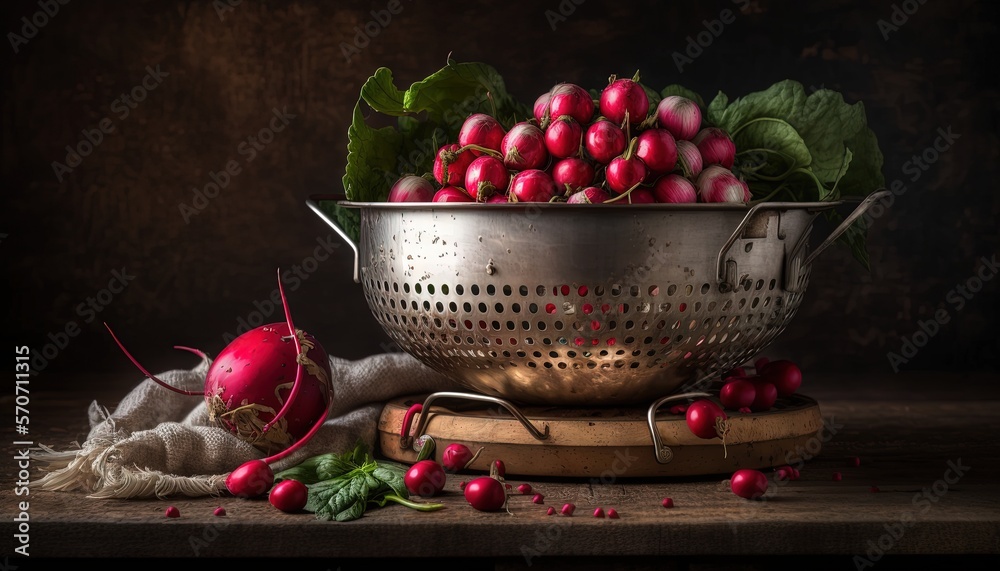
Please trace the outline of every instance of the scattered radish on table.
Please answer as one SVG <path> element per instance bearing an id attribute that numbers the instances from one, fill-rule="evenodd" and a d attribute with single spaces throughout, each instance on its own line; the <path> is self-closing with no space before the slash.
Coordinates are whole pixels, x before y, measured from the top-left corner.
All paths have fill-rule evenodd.
<path id="1" fill-rule="evenodd" d="M 297 480 L 291 479 L 281 481 L 272 487 L 268 494 L 269 503 L 276 508 L 287 513 L 296 513 L 302 511 L 307 502 L 308 496 L 308 489 L 305 484 Z"/>
<path id="2" fill-rule="evenodd" d="M 749 469 L 740 469 L 735 472 L 730 479 L 730 487 L 733 493 L 745 499 L 758 499 L 768 490 L 768 480 L 765 474 L 759 470 Z"/>
<path id="3" fill-rule="evenodd" d="M 174 506 L 168 506 L 165 511 L 165 517 L 170 518 L 179 518 L 180 514 L 179 509 Z"/>
<path id="4" fill-rule="evenodd" d="M 499 511 L 506 505 L 507 499 L 507 494 L 502 483 L 495 478 L 488 476 L 480 476 L 468 482 L 464 490 L 464 497 L 473 508 L 480 511 Z"/>
<path id="5" fill-rule="evenodd" d="M 769 361 L 762 365 L 758 372 L 759 376 L 776 387 L 778 396 L 783 397 L 788 397 L 795 393 L 801 385 L 802 381 L 802 373 L 799 367 L 791 361 L 787 360 L 777 360 L 773 361 Z"/>
<path id="6" fill-rule="evenodd" d="M 447 472 L 455 473 L 467 469 L 476 459 L 482 451 L 484 447 L 480 447 L 475 453 L 466 445 L 459 443 L 451 443 L 443 449 L 441 464 Z"/>
<path id="7" fill-rule="evenodd" d="M 431 497 L 440 494 L 446 483 L 447 477 L 444 467 L 434 460 L 426 459 L 414 463 L 406 472 L 404 476 L 404 483 L 410 493 L 425 497 Z"/>

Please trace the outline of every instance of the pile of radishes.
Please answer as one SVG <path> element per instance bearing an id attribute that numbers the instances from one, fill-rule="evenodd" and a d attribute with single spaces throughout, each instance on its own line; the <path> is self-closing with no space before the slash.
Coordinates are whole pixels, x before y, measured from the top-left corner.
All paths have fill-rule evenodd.
<path id="1" fill-rule="evenodd" d="M 388 197 L 389 202 L 467 202 L 490 203 L 524 202 L 609 203 L 746 203 L 753 198 L 747 184 L 731 170 L 737 150 L 728 132 L 702 123 L 702 112 L 697 102 L 677 94 L 664 97 L 653 107 L 637 75 L 629 80 L 611 77 L 596 101 L 586 89 L 572 83 L 559 83 L 536 99 L 532 118 L 517 122 L 506 129 L 497 118 L 485 113 L 473 113 L 466 118 L 455 141 L 443 145 L 437 150 L 432 177 L 406 173 L 393 184 Z"/>

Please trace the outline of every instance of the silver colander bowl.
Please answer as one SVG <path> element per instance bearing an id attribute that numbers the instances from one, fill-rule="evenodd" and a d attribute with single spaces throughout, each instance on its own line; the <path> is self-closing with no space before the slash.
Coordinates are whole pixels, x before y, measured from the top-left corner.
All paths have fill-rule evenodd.
<path id="1" fill-rule="evenodd" d="M 382 203 L 336 201 L 340 206 L 360 210 L 360 240 L 355 244 L 314 197 L 306 204 L 348 242 L 355 252 L 354 280 L 360 283 L 373 316 L 400 348 L 472 391 L 525 404 L 563 406 L 630 405 L 644 403 L 689 387 L 752 358 L 782 332 L 796 313 L 807 289 L 812 261 L 887 191 L 871 193 L 811 252 L 808 238 L 817 215 L 843 202 L 765 202 L 750 206 L 718 204 L 578 205 L 570 204 Z"/>

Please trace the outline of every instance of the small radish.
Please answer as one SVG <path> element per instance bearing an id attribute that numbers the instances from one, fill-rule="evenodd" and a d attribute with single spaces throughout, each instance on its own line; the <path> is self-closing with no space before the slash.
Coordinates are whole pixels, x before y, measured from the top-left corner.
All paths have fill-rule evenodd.
<path id="1" fill-rule="evenodd" d="M 696 187 L 689 180 L 675 173 L 671 173 L 661 177 L 654 183 L 652 190 L 656 202 L 663 203 L 694 203 L 698 200 Z"/>
<path id="2" fill-rule="evenodd" d="M 532 503 L 539 504 L 543 504 L 544 502 L 544 496 L 541 494 L 535 494 L 532 499 Z"/>
<path id="3" fill-rule="evenodd" d="M 593 117 L 595 110 L 594 102 L 589 92 L 580 86 L 572 83 L 561 83 L 554 86 L 548 93 L 547 108 L 550 119 L 555 120 L 564 116 L 570 116 L 581 125 L 587 125 Z M 536 119 L 538 102 L 536 100 Z"/>
<path id="4" fill-rule="evenodd" d="M 635 187 L 645 181 L 649 171 L 643 160 L 635 154 L 638 139 L 634 137 L 623 154 L 612 159 L 608 164 L 605 171 L 605 176 L 609 190 L 618 194 L 622 194 Z"/>
<path id="5" fill-rule="evenodd" d="M 569 116 L 561 116 L 550 123 L 544 132 L 544 142 L 549 155 L 558 159 L 574 156 L 578 156 L 582 148 L 582 142 L 583 130 L 580 123 Z"/>
<path id="6" fill-rule="evenodd" d="M 388 202 L 431 202 L 435 193 L 435 189 L 432 183 L 423 177 L 415 175 L 406 175 L 397 180 L 391 188 L 388 198 Z"/>
<path id="7" fill-rule="evenodd" d="M 548 507 L 546 511 L 546 515 L 550 516 L 555 514 L 555 510 L 554 507 Z"/>
<path id="8" fill-rule="evenodd" d="M 656 111 L 657 122 L 660 127 L 669 131 L 676 139 L 691 140 L 701 128 L 702 120 L 701 110 L 697 103 L 691 99 L 676 95 L 662 98 L 657 106 Z"/>
<path id="9" fill-rule="evenodd" d="M 221 506 L 217 506 L 213 512 L 213 515 L 218 517 L 222 517 L 227 515 L 227 512 L 225 508 Z"/>
<path id="10" fill-rule="evenodd" d="M 878 486 L 872 485 L 869 490 L 872 493 L 878 493 L 880 492 L 880 488 Z"/>
<path id="11" fill-rule="evenodd" d="M 520 122 L 511 127 L 501 142 L 501 152 L 504 164 L 510 169 L 517 170 L 539 169 L 545 166 L 550 157 L 545 145 L 545 134 L 540 128 L 529 122 Z"/>
<path id="12" fill-rule="evenodd" d="M 732 377 L 746 377 L 747 373 L 743 367 L 736 367 L 725 372 L 721 375 L 721 379 L 726 380 Z"/>
<path id="13" fill-rule="evenodd" d="M 691 432 L 700 438 L 707 439 L 723 437 L 727 429 L 727 416 L 721 407 L 713 401 L 706 399 L 700 399 L 690 404 L 686 412 L 686 422 Z"/>
<path id="14" fill-rule="evenodd" d="M 466 486 L 464 490 L 464 497 L 472 507 L 480 511 L 497 511 L 503 508 L 507 500 L 507 495 L 501 482 L 494 478 L 487 476 L 481 476 L 470 481 Z"/>
<path id="15" fill-rule="evenodd" d="M 470 195 L 462 188 L 455 186 L 444 186 L 436 192 L 432 199 L 433 202 L 476 202 L 475 198 Z"/>
<path id="16" fill-rule="evenodd" d="M 592 185 L 595 179 L 595 169 L 589 161 L 578 157 L 569 157 L 556 162 L 552 167 L 551 176 L 556 185 L 558 194 L 568 196 L 578 192 L 583 189 Z"/>
<path id="17" fill-rule="evenodd" d="M 625 133 L 617 124 L 605 119 L 593 122 L 587 129 L 584 136 L 584 146 L 586 151 L 596 162 L 606 165 L 614 158 L 620 155 L 625 151 L 628 144 Z"/>
<path id="18" fill-rule="evenodd" d="M 441 186 L 455 185 L 455 186 L 463 184 L 465 173 L 468 167 L 476 157 L 470 150 L 462 150 L 461 144 L 451 143 L 440 147 L 436 155 L 433 167 L 434 178 Z"/>
<path id="19" fill-rule="evenodd" d="M 545 171 L 537 169 L 529 169 L 517 172 L 511 179 L 508 194 L 518 202 L 548 202 L 555 196 L 557 191 L 555 183 L 550 175 Z"/>
<path id="20" fill-rule="evenodd" d="M 604 508 L 599 507 L 598 508 L 597 507 L 592 515 L 596 518 L 603 518 L 605 517 L 605 513 L 603 509 Z"/>
<path id="21" fill-rule="evenodd" d="M 698 176 L 696 182 L 700 201 L 708 203 L 742 203 L 747 201 L 748 186 L 727 168 L 719 165 L 708 165 Z"/>
<path id="22" fill-rule="evenodd" d="M 662 499 L 661 504 L 664 508 L 673 508 L 674 506 L 674 502 L 671 497 L 667 497 Z"/>
<path id="23" fill-rule="evenodd" d="M 833 481 L 842 481 L 842 474 L 839 472 L 834 472 L 832 476 Z"/>
<path id="24" fill-rule="evenodd" d="M 665 174 L 675 169 L 677 158 L 677 151 L 675 138 L 665 129 L 652 128 L 641 132 L 636 138 L 636 154 L 648 168 L 651 173 L 658 174 Z"/>
<path id="25" fill-rule="evenodd" d="M 505 194 L 508 188 L 510 175 L 503 161 L 493 156 L 485 155 L 474 159 L 466 170 L 464 178 L 464 188 L 469 195 L 475 198 L 477 202 L 484 202 L 490 197 L 496 194 Z"/>
<path id="26" fill-rule="evenodd" d="M 768 480 L 765 474 L 759 470 L 749 469 L 740 469 L 733 474 L 730 480 L 730 487 L 733 493 L 745 499 L 756 499 L 761 497 L 768 489 Z"/>
<path id="27" fill-rule="evenodd" d="M 619 519 L 619 515 L 617 511 L 613 508 L 609 508 L 607 511 L 607 517 L 610 519 Z"/>
<path id="28" fill-rule="evenodd" d="M 858 467 L 861 465 L 861 461 L 860 457 L 855 456 L 850 458 L 848 462 L 850 466 L 854 467 Z"/>
<path id="29" fill-rule="evenodd" d="M 460 481 L 459 487 L 461 491 L 464 491 L 468 483 L 467 481 L 462 481 L 461 483 Z"/>
<path id="30" fill-rule="evenodd" d="M 770 361 L 767 357 L 761 357 L 754 361 L 754 367 L 757 373 L 759 374 L 763 368 L 763 367 L 767 365 Z"/>
<path id="31" fill-rule="evenodd" d="M 506 133 L 497 119 L 485 113 L 474 113 L 466 118 L 458 134 L 458 144 L 462 147 L 471 145 L 499 152 L 501 143 Z M 470 152 L 477 157 L 483 155 L 484 151 L 471 147 Z"/>
<path id="32" fill-rule="evenodd" d="M 435 461 L 427 459 L 416 462 L 408 469 L 404 476 L 404 482 L 407 489 L 413 494 L 425 497 L 437 496 L 443 489 L 447 479 L 444 467 Z"/>
<path id="33" fill-rule="evenodd" d="M 567 503 L 562 506 L 560 513 L 566 516 L 572 516 L 575 510 L 575 505 L 571 503 Z"/>
<path id="34" fill-rule="evenodd" d="M 533 117 L 540 126 L 547 125 L 549 117 L 549 103 L 551 94 L 549 91 L 538 96 L 533 105 Z"/>
<path id="35" fill-rule="evenodd" d="M 445 447 L 442 453 L 442 458 L 441 463 L 446 472 L 455 473 L 467 469 L 472 462 L 477 458 L 483 449 L 482 446 L 475 454 L 466 445 L 459 443 L 452 443 Z"/>
<path id="36" fill-rule="evenodd" d="M 272 469 L 266 461 L 257 459 L 246 462 L 227 475 L 225 482 L 227 490 L 234 496 L 247 498 L 258 497 L 270 490 L 274 482 L 274 474 Z"/>
<path id="37" fill-rule="evenodd" d="M 305 484 L 297 480 L 291 479 L 287 479 L 280 482 L 271 489 L 268 495 L 269 503 L 276 508 L 287 513 L 296 513 L 301 511 L 305 507 L 308 497 L 308 489 Z"/>
<path id="38" fill-rule="evenodd" d="M 741 378 L 730 378 L 723 386 L 720 390 L 720 401 L 726 409 L 735 410 L 745 407 L 751 407 L 755 400 L 756 396 L 756 389 L 754 384 L 748 380 Z"/>
<path id="39" fill-rule="evenodd" d="M 639 81 L 638 71 L 631 79 L 617 79 L 614 75 L 610 78 L 609 83 L 602 91 L 599 100 L 599 110 L 601 115 L 620 125 L 626 121 L 626 116 L 629 124 L 635 125 L 645 120 L 649 112 L 649 103 L 648 96 Z"/>
<path id="40" fill-rule="evenodd" d="M 517 489 L 520 494 L 527 494 L 531 493 L 532 489 L 531 485 L 529 484 L 525 483 L 518 485 Z"/>
<path id="41" fill-rule="evenodd" d="M 671 407 L 668 411 L 672 414 L 685 414 L 687 410 L 688 406 L 683 404 L 679 404 Z"/>
<path id="42" fill-rule="evenodd" d="M 733 141 L 727 132 L 722 129 L 713 127 L 707 127 L 698 132 L 692 140 L 699 150 L 703 159 L 703 165 L 719 164 L 727 169 L 732 168 L 735 160 L 736 149 Z"/>
<path id="43" fill-rule="evenodd" d="M 505 477 L 506 473 L 505 463 L 501 460 L 495 460 L 491 467 L 491 475 L 495 474 L 498 478 L 502 479 Z"/>
<path id="44" fill-rule="evenodd" d="M 801 385 L 802 381 L 802 373 L 798 366 L 794 363 L 788 360 L 777 360 L 768 362 L 759 369 L 759 376 L 775 385 L 778 396 L 787 397 L 795 393 Z"/>
<path id="45" fill-rule="evenodd" d="M 769 410 L 773 407 L 777 399 L 778 393 L 774 384 L 766 381 L 754 381 L 755 397 L 749 408 L 755 412 L 761 412 Z"/>
<path id="46" fill-rule="evenodd" d="M 749 414 L 753 412 L 750 408 L 751 407 L 742 407 L 738 409 L 738 413 L 739 412 L 743 414 Z"/>
<path id="47" fill-rule="evenodd" d="M 651 189 L 644 187 L 639 187 L 627 192 L 618 200 L 612 200 L 611 203 L 642 204 L 652 204 L 656 203 L 656 200 Z"/>
<path id="48" fill-rule="evenodd" d="M 676 144 L 678 154 L 677 167 L 681 174 L 688 179 L 693 181 L 699 176 L 702 171 L 704 166 L 703 159 L 699 150 L 692 142 L 685 140 L 677 139 Z"/>
<path id="49" fill-rule="evenodd" d="M 180 514 L 179 509 L 174 506 L 168 506 L 165 511 L 165 517 L 170 518 L 179 518 Z"/>
<path id="50" fill-rule="evenodd" d="M 576 204 L 600 204 L 606 202 L 611 199 L 611 195 L 606 191 L 600 187 L 590 186 L 572 194 L 567 200 L 567 203 Z"/>

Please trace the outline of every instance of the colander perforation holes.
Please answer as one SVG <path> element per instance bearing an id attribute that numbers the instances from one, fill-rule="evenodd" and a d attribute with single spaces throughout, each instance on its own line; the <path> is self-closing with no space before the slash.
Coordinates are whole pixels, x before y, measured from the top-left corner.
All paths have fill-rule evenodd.
<path id="1" fill-rule="evenodd" d="M 462 296 L 460 295 L 464 295 L 464 286 L 458 283 L 455 287 L 456 294 Z"/>
<path id="2" fill-rule="evenodd" d="M 414 289 L 415 293 L 420 294 L 422 293 L 422 286 L 419 282 L 414 285 Z"/>
<path id="3" fill-rule="evenodd" d="M 605 289 L 603 286 L 599 285 L 594 287 L 594 294 L 599 297 L 603 297 L 605 294 Z"/>
<path id="4" fill-rule="evenodd" d="M 529 295 L 529 290 L 527 286 L 525 285 L 520 285 L 518 289 L 519 294 L 523 297 L 525 297 Z"/>
<path id="5" fill-rule="evenodd" d="M 537 304 L 533 302 L 529 304 L 528 309 L 530 313 L 535 314 L 538 312 L 538 306 Z"/>
<path id="6" fill-rule="evenodd" d="M 755 290 L 760 290 L 764 287 L 764 283 L 765 283 L 763 279 L 759 279 L 756 283 Z"/>
<path id="7" fill-rule="evenodd" d="M 422 307 L 423 307 L 425 311 L 430 311 L 431 307 L 431 305 L 429 301 L 425 300 L 424 302 L 423 300 Z"/>
<path id="8" fill-rule="evenodd" d="M 672 296 L 676 294 L 677 288 L 676 284 L 671 284 L 667 289 L 667 296 Z"/>
<path id="9" fill-rule="evenodd" d="M 393 292 L 394 292 L 398 293 L 399 289 L 399 287 L 398 282 L 393 282 L 392 285 Z"/>
<path id="10" fill-rule="evenodd" d="M 507 321 L 506 324 L 506 329 L 509 331 L 513 331 L 516 329 L 516 325 L 514 321 Z"/>
<path id="11" fill-rule="evenodd" d="M 618 297 L 623 293 L 623 288 L 621 284 L 612 284 L 610 294 L 613 297 Z"/>
<path id="12" fill-rule="evenodd" d="M 487 305 L 483 302 L 479 302 L 477 307 L 480 313 L 486 313 L 488 309 Z"/>
<path id="13" fill-rule="evenodd" d="M 404 293 L 409 293 L 410 291 L 410 287 L 408 283 L 404 283 L 403 285 L 403 289 Z"/>
<path id="14" fill-rule="evenodd" d="M 652 297 L 658 296 L 659 294 L 659 287 L 656 285 L 650 285 L 647 290 L 648 295 Z"/>
<path id="15" fill-rule="evenodd" d="M 774 279 L 772 278 L 769 283 L 768 289 L 773 291 L 776 285 L 776 279 Z"/>
<path id="16" fill-rule="evenodd" d="M 470 286 L 470 293 L 475 296 L 478 296 L 480 293 L 480 289 L 478 285 L 474 284 Z"/>
<path id="17" fill-rule="evenodd" d="M 544 296 L 546 292 L 546 289 L 544 285 L 540 285 L 536 286 L 536 295 L 539 296 Z"/>
<path id="18" fill-rule="evenodd" d="M 526 321 L 521 321 L 521 326 L 522 330 L 526 331 L 530 331 L 531 330 L 531 326 L 530 322 Z"/>
<path id="19" fill-rule="evenodd" d="M 701 287 L 701 294 L 703 295 L 708 294 L 711 288 L 710 284 L 706 283 L 704 283 Z"/>
<path id="20" fill-rule="evenodd" d="M 512 295 L 512 287 L 509 285 L 504 285 L 502 289 L 502 291 L 505 296 L 509 296 Z"/>

